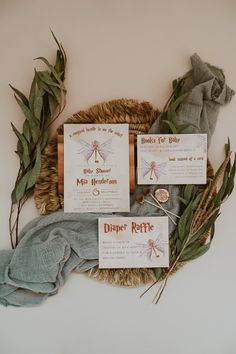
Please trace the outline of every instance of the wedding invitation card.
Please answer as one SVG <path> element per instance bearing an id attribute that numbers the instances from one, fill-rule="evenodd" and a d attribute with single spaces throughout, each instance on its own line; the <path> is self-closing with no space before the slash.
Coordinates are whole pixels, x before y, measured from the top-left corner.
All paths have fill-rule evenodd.
<path id="1" fill-rule="evenodd" d="M 99 218 L 99 268 L 134 268 L 169 267 L 169 247 L 168 224 L 168 217 L 144 217 L 121 217 Z"/>
<path id="2" fill-rule="evenodd" d="M 207 166 L 207 134 L 155 134 L 151 135 L 138 135 L 137 140 L 138 166 L 138 184 L 206 184 Z"/>
<path id="3" fill-rule="evenodd" d="M 130 210 L 129 177 L 129 145 L 128 124 L 64 124 L 64 212 L 127 212 Z"/>

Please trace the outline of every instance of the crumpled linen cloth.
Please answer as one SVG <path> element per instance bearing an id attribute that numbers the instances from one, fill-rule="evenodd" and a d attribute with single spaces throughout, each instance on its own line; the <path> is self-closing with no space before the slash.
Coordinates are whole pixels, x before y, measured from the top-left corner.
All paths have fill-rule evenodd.
<path id="1" fill-rule="evenodd" d="M 57 293 L 72 271 L 84 272 L 98 264 L 98 234 L 97 226 L 98 218 L 103 216 L 108 217 L 115 214 L 75 213 L 64 213 L 60 211 L 49 215 L 37 218 L 26 225 L 20 234 L 20 242 L 15 250 L 0 250 L 0 303 L 4 305 L 23 306 L 33 306 L 41 303 L 49 296 Z M 214 131 L 220 106 L 229 102 L 234 93 L 226 84 L 222 70 L 203 62 L 198 55 L 194 54 L 191 58 L 192 69 L 185 76 L 184 91 L 189 92 L 189 94 L 180 106 L 177 115 L 178 123 L 189 122 L 194 125 L 185 130 L 186 133 L 208 133 L 208 143 Z M 142 191 L 142 186 L 137 186 L 135 192 L 131 197 L 131 213 L 119 214 L 115 216 L 155 216 L 164 215 L 162 211 L 146 203 L 140 205 L 135 199 Z M 163 187 L 168 189 L 171 196 L 165 206 L 169 210 L 178 215 L 179 210 L 179 187 L 172 185 L 159 187 Z M 160 122 L 158 118 L 151 128 L 150 133 L 160 133 Z M 169 219 L 169 234 L 174 230 L 174 225 Z M 150 189 L 152 193 L 158 186 L 152 185 Z"/>

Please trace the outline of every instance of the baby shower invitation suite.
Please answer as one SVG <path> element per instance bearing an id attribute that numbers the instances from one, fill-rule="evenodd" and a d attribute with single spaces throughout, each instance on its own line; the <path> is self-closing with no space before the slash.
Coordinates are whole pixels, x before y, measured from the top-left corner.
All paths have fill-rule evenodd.
<path id="1" fill-rule="evenodd" d="M 99 268 L 134 268 L 169 267 L 169 252 L 168 217 L 164 216 L 162 217 L 123 217 L 99 218 Z"/>
<path id="2" fill-rule="evenodd" d="M 129 145 L 128 124 L 64 124 L 64 212 L 126 212 L 130 210 L 129 186 Z"/>
<path id="3" fill-rule="evenodd" d="M 138 184 L 206 184 L 207 164 L 207 134 L 154 134 L 152 135 L 138 135 L 137 140 L 138 162 Z"/>

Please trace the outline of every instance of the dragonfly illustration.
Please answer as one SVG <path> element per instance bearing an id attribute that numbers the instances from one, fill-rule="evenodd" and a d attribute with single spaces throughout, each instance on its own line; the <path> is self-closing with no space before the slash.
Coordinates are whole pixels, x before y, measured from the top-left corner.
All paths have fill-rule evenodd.
<path id="1" fill-rule="evenodd" d="M 164 242 L 161 241 L 159 237 L 158 236 L 155 240 L 151 239 L 149 239 L 146 243 L 137 245 L 141 247 L 141 256 L 144 255 L 145 255 L 150 261 L 153 255 L 156 259 L 157 258 L 160 256 L 160 252 L 163 256 L 165 253 L 164 246 Z"/>
<path id="2" fill-rule="evenodd" d="M 112 153 L 111 148 L 112 143 L 112 139 L 109 139 L 103 143 L 98 142 L 100 141 L 95 140 L 90 143 L 89 143 L 84 140 L 80 139 L 79 142 L 82 146 L 82 148 L 77 152 L 83 154 L 87 162 L 88 162 L 93 155 L 94 155 L 94 161 L 95 163 L 99 163 L 98 157 L 100 156 L 104 162 L 105 162 L 109 154 Z"/>
<path id="3" fill-rule="evenodd" d="M 143 178 L 149 174 L 150 173 L 149 179 L 152 180 L 153 180 L 153 175 L 155 176 L 157 180 L 160 178 L 161 174 L 165 174 L 164 169 L 165 171 L 166 163 L 166 162 L 161 163 L 159 164 L 155 161 L 147 162 L 146 160 L 142 159 L 141 162 L 141 167 Z"/>

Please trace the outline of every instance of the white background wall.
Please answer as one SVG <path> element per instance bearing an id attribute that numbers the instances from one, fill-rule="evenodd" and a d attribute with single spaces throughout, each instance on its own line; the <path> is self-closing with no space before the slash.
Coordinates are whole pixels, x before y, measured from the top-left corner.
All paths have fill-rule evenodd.
<path id="1" fill-rule="evenodd" d="M 64 45 L 68 58 L 66 85 L 68 89 L 67 106 L 61 119 L 100 101 L 123 97 L 148 100 L 155 106 L 162 107 L 170 92 L 172 80 L 186 72 L 190 67 L 189 56 L 196 51 L 204 60 L 224 68 L 229 85 L 236 89 L 236 2 L 232 0 L 164 0 L 66 0 L 0 0 L 0 143 L 0 204 L 0 248 L 9 248 L 8 217 L 10 194 L 18 167 L 18 162 L 14 152 L 16 141 L 10 127 L 11 120 L 20 128 L 23 118 L 7 83 L 12 84 L 27 93 L 33 76 L 34 58 L 41 55 L 54 60 L 55 46 L 49 31 L 49 25 Z M 175 354 L 236 354 L 236 285 L 235 276 L 236 264 L 235 205 L 236 193 L 223 207 L 217 226 L 214 242 L 208 254 L 188 265 L 171 279 L 158 306 L 150 305 L 152 294 L 140 301 L 139 295 L 143 289 L 121 289 L 95 282 L 81 275 L 73 275 L 58 295 L 50 298 L 42 306 L 32 309 L 0 308 L 0 354 L 88 354 L 92 353 L 115 354 L 139 354 L 146 353 Z M 223 145 L 229 135 L 236 151 L 236 97 L 229 106 L 222 108 L 210 151 L 210 159 L 216 167 L 223 158 Z M 22 217 L 22 225 L 37 215 L 32 200 L 27 206 Z"/>

